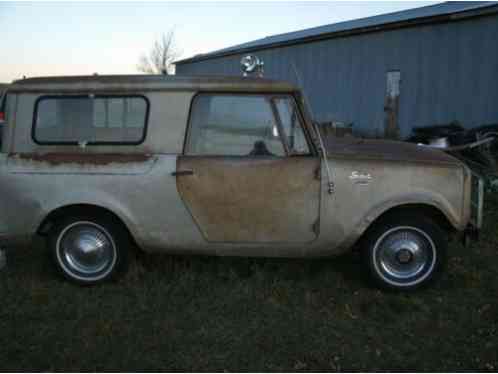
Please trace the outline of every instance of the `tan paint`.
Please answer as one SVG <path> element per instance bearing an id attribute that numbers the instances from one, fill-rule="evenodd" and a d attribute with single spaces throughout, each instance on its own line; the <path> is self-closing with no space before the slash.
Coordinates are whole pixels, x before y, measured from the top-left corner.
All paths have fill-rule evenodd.
<path id="1" fill-rule="evenodd" d="M 220 78 L 106 77 L 33 79 L 15 83 L 8 102 L 8 118 L 0 159 L 0 236 L 2 243 L 26 244 L 49 213 L 72 204 L 90 204 L 106 208 L 120 217 L 130 230 L 139 246 L 149 251 L 255 256 L 317 256 L 339 254 L 350 248 L 375 219 L 391 208 L 406 204 L 425 204 L 439 209 L 457 230 L 463 230 L 470 221 L 470 172 L 459 161 L 440 151 L 400 142 L 329 138 L 325 139 L 335 192 L 328 195 L 323 163 L 315 156 L 295 158 L 198 158 L 181 156 L 191 100 L 198 91 L 288 93 L 295 94 L 303 110 L 306 128 L 313 135 L 313 127 L 299 92 L 292 85 L 265 80 Z M 77 94 L 86 93 L 134 93 L 146 95 L 150 102 L 150 116 L 146 141 L 138 146 L 39 146 L 31 140 L 34 103 L 43 94 Z M 194 169 L 194 176 L 175 177 L 171 173 L 184 169 Z M 316 179 L 317 167 L 321 167 L 321 179 Z"/>

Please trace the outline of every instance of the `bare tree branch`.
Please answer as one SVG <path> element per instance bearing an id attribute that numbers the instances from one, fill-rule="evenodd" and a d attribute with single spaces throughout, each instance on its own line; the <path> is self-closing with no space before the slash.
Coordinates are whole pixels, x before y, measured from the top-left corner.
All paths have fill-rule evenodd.
<path id="1" fill-rule="evenodd" d="M 153 46 L 148 54 L 144 54 L 141 56 L 137 65 L 137 69 L 142 72 L 149 74 L 161 74 L 166 75 L 173 74 L 174 70 L 173 62 L 180 57 L 181 51 L 176 47 L 174 30 L 170 30 L 170 31 L 162 35 L 160 39 L 155 41 Z"/>

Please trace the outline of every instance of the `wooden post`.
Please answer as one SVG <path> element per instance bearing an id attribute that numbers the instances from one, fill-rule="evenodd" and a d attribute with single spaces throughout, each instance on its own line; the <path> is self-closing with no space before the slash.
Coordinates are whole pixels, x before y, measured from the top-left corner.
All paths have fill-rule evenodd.
<path id="1" fill-rule="evenodd" d="M 400 71 L 387 71 L 386 93 L 384 110 L 385 112 L 385 125 L 384 134 L 385 138 L 392 139 L 399 139 L 399 132 L 398 117 L 399 107 L 400 85 L 401 78 L 400 77 Z"/>

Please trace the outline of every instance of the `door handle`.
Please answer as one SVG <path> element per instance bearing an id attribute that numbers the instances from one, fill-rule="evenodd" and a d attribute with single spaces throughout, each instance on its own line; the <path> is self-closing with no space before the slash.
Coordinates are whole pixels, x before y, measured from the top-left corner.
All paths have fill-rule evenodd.
<path id="1" fill-rule="evenodd" d="M 171 173 L 172 176 L 180 176 L 193 175 L 194 173 L 194 171 L 190 169 L 186 169 L 184 170 L 178 170 Z"/>

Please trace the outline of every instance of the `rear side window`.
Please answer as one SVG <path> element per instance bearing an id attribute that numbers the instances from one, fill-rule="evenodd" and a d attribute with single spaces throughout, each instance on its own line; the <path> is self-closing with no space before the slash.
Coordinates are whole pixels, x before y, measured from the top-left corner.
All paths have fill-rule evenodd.
<path id="1" fill-rule="evenodd" d="M 142 96 L 109 96 L 88 95 L 84 96 L 45 96 L 37 100 L 35 107 L 32 137 L 37 144 L 77 144 L 81 143 L 92 144 L 141 144 L 145 138 L 149 108 L 148 100 Z"/>

